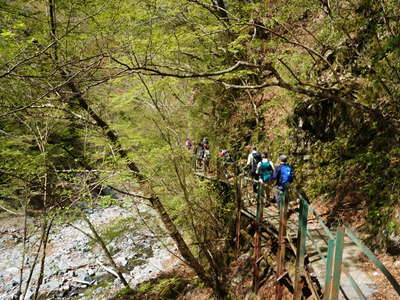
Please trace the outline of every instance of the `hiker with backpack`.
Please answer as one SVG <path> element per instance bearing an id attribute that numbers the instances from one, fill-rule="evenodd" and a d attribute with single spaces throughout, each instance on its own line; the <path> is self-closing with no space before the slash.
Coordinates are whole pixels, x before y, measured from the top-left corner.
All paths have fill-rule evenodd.
<path id="1" fill-rule="evenodd" d="M 280 164 L 276 167 L 272 180 L 276 180 L 275 192 L 275 196 L 277 207 L 280 208 L 280 204 L 285 190 L 287 190 L 290 184 L 293 180 L 293 168 L 287 164 L 288 157 L 285 155 L 281 155 L 280 154 L 279 159 Z"/>
<path id="2" fill-rule="evenodd" d="M 203 163 L 203 168 L 206 173 L 207 171 L 208 173 L 209 169 L 211 154 L 207 143 L 205 146 L 203 143 L 203 147 L 204 147 L 202 159 Z"/>
<path id="3" fill-rule="evenodd" d="M 187 137 L 185 142 L 185 146 L 188 151 L 189 151 L 192 149 L 192 145 L 193 146 L 191 141 L 189 137 Z"/>
<path id="4" fill-rule="evenodd" d="M 233 168 L 235 163 L 230 153 L 227 149 L 222 149 L 218 154 L 218 161 L 217 159 L 218 166 L 218 170 L 219 174 L 223 174 L 226 178 L 230 177 L 231 174 L 229 173 L 234 173 L 234 170 L 231 169 Z"/>
<path id="5" fill-rule="evenodd" d="M 204 155 L 204 150 L 205 150 L 203 145 L 201 141 L 194 147 L 193 152 L 193 153 L 195 157 L 195 169 L 196 169 L 202 166 L 203 159 Z"/>
<path id="6" fill-rule="evenodd" d="M 258 163 L 256 170 L 256 172 L 259 176 L 260 180 L 264 183 L 271 181 L 272 181 L 273 176 L 275 169 L 273 162 L 268 159 L 268 155 L 266 152 L 262 153 L 262 161 Z"/>
<path id="7" fill-rule="evenodd" d="M 209 148 L 209 143 L 207 138 L 205 137 L 204 137 L 201 142 L 202 146 L 205 148 Z"/>
<path id="8" fill-rule="evenodd" d="M 225 149 L 224 149 L 220 151 L 222 152 L 217 153 L 219 154 L 218 155 L 222 160 L 223 166 L 234 163 L 233 159 L 229 151 Z"/>
<path id="9" fill-rule="evenodd" d="M 262 161 L 262 156 L 260 152 L 257 152 L 257 148 L 254 146 L 252 147 L 252 151 L 248 156 L 247 163 L 245 168 L 249 170 L 249 175 L 253 180 L 253 192 L 257 194 L 257 188 L 258 184 L 259 176 L 256 171 L 257 169 L 258 163 Z"/>

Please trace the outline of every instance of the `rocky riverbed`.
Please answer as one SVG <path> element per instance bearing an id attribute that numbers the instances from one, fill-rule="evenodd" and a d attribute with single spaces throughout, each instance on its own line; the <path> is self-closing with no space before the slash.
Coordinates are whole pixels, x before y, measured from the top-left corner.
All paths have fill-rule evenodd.
<path id="1" fill-rule="evenodd" d="M 40 289 L 40 294 L 46 299 L 70 299 L 74 297 L 80 298 L 95 299 L 100 295 L 112 295 L 118 289 L 123 287 L 120 281 L 109 272 L 111 267 L 101 248 L 82 232 L 77 229 L 90 233 L 89 228 L 83 220 L 76 220 L 69 225 L 60 223 L 53 225 L 49 238 L 43 284 Z M 176 251 L 170 240 L 164 237 L 160 230 L 154 231 L 158 219 L 147 205 L 140 203 L 124 207 L 116 206 L 105 208 L 85 209 L 90 220 L 97 228 L 107 243 L 108 248 L 112 254 L 115 261 L 132 287 L 145 280 L 155 276 L 161 271 L 178 262 L 171 253 Z M 22 242 L 23 222 L 23 217 L 0 218 L 0 300 L 14 299 L 18 289 L 23 246 Z M 27 280 L 37 247 L 40 233 L 36 232 L 28 236 L 27 249 L 29 249 L 25 262 L 23 282 Z M 26 294 L 25 299 L 30 299 L 34 293 L 34 289 L 38 276 L 38 265 L 32 275 L 32 283 Z M 40 228 L 35 219 L 28 219 L 30 228 Z"/>

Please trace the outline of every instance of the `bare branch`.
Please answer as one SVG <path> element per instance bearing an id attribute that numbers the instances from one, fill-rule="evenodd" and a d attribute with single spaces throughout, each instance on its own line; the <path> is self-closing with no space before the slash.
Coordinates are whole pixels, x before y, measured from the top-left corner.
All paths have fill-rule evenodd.
<path id="1" fill-rule="evenodd" d="M 219 82 L 226 88 L 229 89 L 261 89 L 267 87 L 275 86 L 279 86 L 279 82 L 271 82 L 267 81 L 259 85 L 240 85 L 230 84 L 223 81 L 217 80 Z"/>
<path id="2" fill-rule="evenodd" d="M 214 72 L 186 73 L 188 74 L 171 73 L 165 72 L 158 69 L 145 66 L 138 66 L 136 67 L 130 66 L 126 63 L 122 62 L 114 57 L 110 56 L 113 61 L 125 67 L 128 71 L 138 72 L 145 71 L 144 75 L 154 75 L 167 77 L 186 78 L 192 78 L 213 77 L 223 75 L 237 70 L 242 67 L 254 68 L 263 69 L 268 69 L 267 66 L 253 64 L 248 62 L 243 61 L 239 61 L 233 66 L 223 70 Z M 186 70 L 177 70 L 183 72 Z"/>
<path id="3" fill-rule="evenodd" d="M 81 120 L 88 121 L 84 117 L 72 111 L 62 107 L 58 107 L 48 103 L 46 104 L 34 106 L 29 106 L 28 109 L 53 109 L 63 111 L 68 113 Z M 89 121 L 92 125 L 93 124 L 95 123 L 93 121 Z"/>
<path id="4" fill-rule="evenodd" d="M 106 271 L 114 276 L 114 277 L 119 278 L 118 274 L 114 271 L 112 269 L 108 268 L 98 260 L 95 261 Z"/>
<path id="5" fill-rule="evenodd" d="M 290 44 L 300 47 L 307 51 L 310 55 L 311 56 L 315 55 L 316 56 L 320 59 L 327 65 L 329 66 L 333 73 L 337 81 L 340 81 L 338 76 L 336 72 L 333 67 L 325 57 L 313 49 L 299 42 L 297 38 L 295 37 L 296 41 L 291 40 L 286 37 L 285 36 L 270 29 L 260 24 L 256 23 L 251 23 L 250 26 L 255 26 L 265 30 L 266 31 Z M 273 19 L 277 24 L 283 27 L 288 31 L 290 32 L 290 30 L 283 24 L 274 19 Z"/>
<path id="6" fill-rule="evenodd" d="M 24 214 L 18 213 L 8 209 L 2 206 L 0 206 L 0 209 L 2 209 L 9 213 L 10 213 L 14 215 L 21 216 L 25 215 Z"/>
<path id="7" fill-rule="evenodd" d="M 90 66 L 85 69 L 81 70 L 79 70 L 75 73 L 68 77 L 69 76 L 64 76 L 65 81 L 61 82 L 61 83 L 45 92 L 45 93 L 36 99 L 31 103 L 22 107 L 17 108 L 13 110 L 0 115 L 0 118 L 3 117 L 13 114 L 17 112 L 25 110 L 33 106 L 42 99 L 46 97 L 51 93 L 56 91 L 65 85 L 67 85 L 77 76 L 81 73 L 91 68 L 94 64 L 91 64 Z"/>
<path id="8" fill-rule="evenodd" d="M 229 12 L 223 7 L 215 5 L 216 4 L 210 5 L 205 3 L 197 0 L 189 0 L 189 2 L 196 4 L 200 6 L 205 9 L 217 19 L 221 21 L 222 25 L 226 28 L 229 33 L 230 31 L 229 22 L 229 18 L 228 16 Z"/>
<path id="9" fill-rule="evenodd" d="M 137 194 L 132 193 L 125 191 L 122 190 L 110 185 L 106 186 L 120 193 L 134 197 L 148 200 L 151 198 L 147 197 Z"/>
<path id="10" fill-rule="evenodd" d="M 299 84 L 302 84 L 302 82 L 293 71 L 283 60 L 284 59 L 279 59 L 278 57 L 278 61 L 282 63 L 280 64 L 283 64 L 285 67 L 291 74 L 296 80 Z"/>
<path id="11" fill-rule="evenodd" d="M 45 53 L 48 49 L 55 45 L 56 42 L 54 41 L 49 44 L 44 48 L 40 51 L 18 62 L 13 66 L 6 71 L 4 73 L 0 74 L 0 79 L 9 75 L 16 69 L 21 66 L 40 56 Z"/>
<path id="12" fill-rule="evenodd" d="M 60 41 L 66 37 L 77 28 L 87 20 L 92 18 L 103 10 L 104 10 L 104 7 L 102 7 L 92 14 L 84 18 L 75 24 L 68 30 L 62 35 L 57 38 L 57 40 L 54 39 L 53 41 L 39 51 L 32 55 L 24 59 L 23 59 L 15 64 L 6 71 L 4 73 L 0 74 L 0 78 L 6 77 L 6 76 L 10 75 L 13 71 L 22 66 L 28 63 L 32 60 L 38 57 L 47 52 L 50 48 L 55 46 Z M 0 68 L 2 68 L 7 65 L 4 65 Z"/>

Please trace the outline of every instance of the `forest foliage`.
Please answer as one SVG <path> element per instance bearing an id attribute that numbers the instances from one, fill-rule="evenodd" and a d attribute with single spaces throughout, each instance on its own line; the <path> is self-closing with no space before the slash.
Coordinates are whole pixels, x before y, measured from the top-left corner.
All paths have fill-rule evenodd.
<path id="1" fill-rule="evenodd" d="M 400 111 L 400 8 L 397 0 L 282 1 L 130 0 L 71 0 L 28 1 L 16 0 L 0 2 L 0 185 L 0 207 L 8 212 L 20 212 L 25 208 L 62 214 L 59 208 L 73 207 L 81 199 L 93 199 L 89 194 L 101 194 L 102 186 L 131 187 L 133 171 L 125 166 L 132 161 L 150 184 L 152 190 L 162 201 L 168 213 L 187 239 L 199 241 L 203 246 L 192 250 L 221 283 L 224 272 L 215 265 L 226 266 L 229 260 L 227 244 L 212 242 L 229 236 L 233 204 L 223 203 L 217 188 L 211 189 L 193 177 L 190 170 L 191 156 L 181 146 L 188 135 L 196 142 L 205 135 L 210 139 L 214 158 L 218 149 L 230 148 L 237 159 L 245 157 L 245 145 L 256 144 L 274 154 L 289 153 L 297 167 L 297 185 L 314 197 L 324 196 L 329 201 L 339 196 L 339 201 L 354 192 L 367 213 L 365 230 L 373 235 L 372 242 L 386 247 L 389 236 L 399 233 L 400 161 L 399 133 Z M 207 258 L 206 248 L 214 249 L 215 258 Z"/>

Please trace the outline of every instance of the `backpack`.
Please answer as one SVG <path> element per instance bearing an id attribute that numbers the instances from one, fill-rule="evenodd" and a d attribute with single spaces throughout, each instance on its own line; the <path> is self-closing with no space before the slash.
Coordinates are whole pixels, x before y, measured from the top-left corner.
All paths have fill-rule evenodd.
<path id="1" fill-rule="evenodd" d="M 284 164 L 280 166 L 280 181 L 279 179 L 280 185 L 283 185 L 287 183 L 291 183 L 293 180 L 293 169 L 291 166 Z"/>
<path id="2" fill-rule="evenodd" d="M 262 161 L 262 156 L 260 152 L 256 152 L 252 154 L 253 158 L 252 163 L 251 173 L 254 174 L 256 174 L 256 171 L 258 163 Z"/>
<path id="3" fill-rule="evenodd" d="M 273 174 L 273 170 L 270 162 L 269 161 L 267 162 L 261 162 L 260 169 L 259 168 L 260 174 L 260 176 L 263 181 L 263 182 L 270 181 L 272 178 Z"/>
<path id="4" fill-rule="evenodd" d="M 226 151 L 223 156 L 223 157 L 226 163 L 227 162 L 231 162 L 233 161 L 231 156 L 229 152 L 227 151 Z"/>

